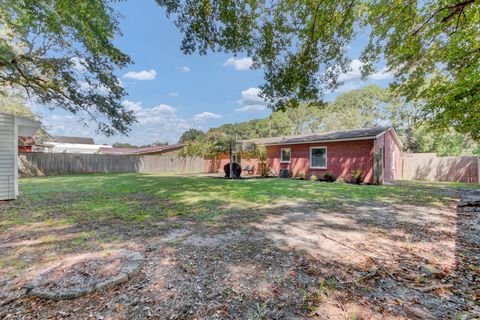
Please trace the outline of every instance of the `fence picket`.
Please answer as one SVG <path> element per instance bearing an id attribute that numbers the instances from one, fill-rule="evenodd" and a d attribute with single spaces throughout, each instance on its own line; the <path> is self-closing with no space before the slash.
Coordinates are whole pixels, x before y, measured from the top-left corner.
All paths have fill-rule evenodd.
<path id="1" fill-rule="evenodd" d="M 204 160 L 201 158 L 180 158 L 174 155 L 114 155 L 90 154 L 51 153 L 19 153 L 19 174 L 21 177 L 44 176 L 64 175 L 86 173 L 110 173 L 133 172 L 201 172 L 204 170 Z"/>
<path id="2" fill-rule="evenodd" d="M 434 154 L 430 153 L 422 153 L 414 154 L 406 153 L 402 155 L 402 162 L 403 166 L 402 175 L 402 180 L 419 180 L 444 181 L 474 183 L 479 183 L 480 176 L 479 157 L 473 156 L 462 156 L 438 157 Z"/>

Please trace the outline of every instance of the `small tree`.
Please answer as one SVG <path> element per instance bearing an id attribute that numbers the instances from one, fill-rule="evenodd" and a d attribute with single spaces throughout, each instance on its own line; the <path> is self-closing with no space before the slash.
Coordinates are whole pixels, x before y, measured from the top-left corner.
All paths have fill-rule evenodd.
<path id="1" fill-rule="evenodd" d="M 241 145 L 238 140 L 234 137 L 230 137 L 225 135 L 219 139 L 214 142 L 213 147 L 216 152 L 217 150 L 217 154 L 226 153 L 229 155 L 229 179 L 233 178 L 233 156 L 234 152 L 240 152 L 239 148 Z"/>
<path id="2" fill-rule="evenodd" d="M 193 142 L 188 142 L 182 150 L 179 155 L 183 157 L 190 156 L 202 157 L 209 156 L 216 158 L 219 154 L 228 154 L 230 161 L 230 174 L 229 178 L 233 178 L 233 153 L 241 151 L 241 143 L 234 137 L 229 136 L 223 132 L 217 131 L 212 131 L 197 141 Z"/>
<path id="3" fill-rule="evenodd" d="M 261 144 L 257 144 L 252 142 L 248 142 L 243 145 L 243 149 L 250 159 L 254 158 L 258 159 L 260 166 L 260 173 L 262 177 L 263 177 L 267 176 L 268 172 L 266 167 L 267 155 L 265 146 Z"/>

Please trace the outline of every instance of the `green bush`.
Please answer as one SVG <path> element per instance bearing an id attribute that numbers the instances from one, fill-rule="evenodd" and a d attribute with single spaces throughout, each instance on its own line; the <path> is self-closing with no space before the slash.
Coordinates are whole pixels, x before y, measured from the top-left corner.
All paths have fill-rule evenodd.
<path id="1" fill-rule="evenodd" d="M 305 180 L 306 178 L 306 173 L 304 172 L 298 172 L 296 176 L 297 178 L 297 179 L 301 180 Z"/>
<path id="2" fill-rule="evenodd" d="M 311 175 L 310 178 L 311 181 L 318 181 L 318 176 L 314 175 Z"/>
<path id="3" fill-rule="evenodd" d="M 363 182 L 364 178 L 364 171 L 361 169 L 355 169 L 351 171 L 350 176 L 350 182 L 354 184 L 359 184 Z"/>
<path id="4" fill-rule="evenodd" d="M 322 175 L 322 180 L 328 182 L 334 182 L 335 180 L 335 179 L 332 173 L 328 172 L 327 172 Z"/>

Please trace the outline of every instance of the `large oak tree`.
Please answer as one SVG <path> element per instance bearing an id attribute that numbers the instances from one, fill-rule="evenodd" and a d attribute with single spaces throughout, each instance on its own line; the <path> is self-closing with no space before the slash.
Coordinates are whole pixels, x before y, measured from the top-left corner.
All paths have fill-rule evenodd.
<path id="1" fill-rule="evenodd" d="M 125 93 L 113 71 L 131 62 L 129 57 L 112 44 L 115 35 L 119 33 L 117 15 L 111 5 L 112 1 L 94 0 L 82 1 L 60 0 L 3 0 L 0 5 L 0 94 L 21 88 L 37 102 L 53 108 L 61 108 L 76 114 L 81 118 L 85 116 L 97 122 L 98 130 L 108 135 L 118 132 L 125 133 L 134 120 L 133 114 L 125 109 L 120 102 Z"/>

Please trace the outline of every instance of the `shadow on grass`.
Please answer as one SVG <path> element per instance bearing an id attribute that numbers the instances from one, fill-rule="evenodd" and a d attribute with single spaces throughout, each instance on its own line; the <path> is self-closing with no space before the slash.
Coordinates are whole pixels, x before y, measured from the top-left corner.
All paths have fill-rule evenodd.
<path id="1" fill-rule="evenodd" d="M 125 174 L 121 175 L 96 175 L 22 180 L 24 196 L 18 201 L 0 209 L 2 248 L 0 258 L 5 267 L 0 274 L 5 279 L 66 256 L 117 248 L 130 248 L 145 252 L 148 262 L 140 276 L 126 284 L 103 294 L 101 301 L 91 296 L 54 305 L 39 300 L 37 308 L 38 316 L 45 318 L 60 311 L 87 317 L 88 311 L 74 311 L 77 307 L 116 317 L 139 318 L 149 316 L 171 318 L 299 318 L 316 311 L 335 316 L 342 313 L 345 317 L 370 318 L 379 315 L 433 318 L 454 317 L 464 306 L 457 295 L 448 292 L 448 301 L 433 292 L 421 292 L 414 287 L 428 285 L 433 279 L 422 279 L 421 265 L 432 263 L 432 257 L 441 253 L 455 262 L 455 219 L 450 207 L 463 185 L 442 185 L 403 183 L 393 186 L 360 186 L 274 179 L 233 181 L 213 179 Z M 384 262 L 387 272 L 380 268 L 373 277 L 357 282 L 349 282 L 368 274 L 374 266 L 364 266 L 370 254 Z M 0 310 L 0 314 L 14 310 L 26 313 L 31 303 L 27 297 L 15 301 Z M 322 237 L 320 232 L 362 251 L 364 255 Z M 119 304 L 129 307 L 115 309 Z"/>

